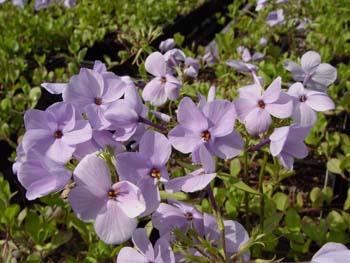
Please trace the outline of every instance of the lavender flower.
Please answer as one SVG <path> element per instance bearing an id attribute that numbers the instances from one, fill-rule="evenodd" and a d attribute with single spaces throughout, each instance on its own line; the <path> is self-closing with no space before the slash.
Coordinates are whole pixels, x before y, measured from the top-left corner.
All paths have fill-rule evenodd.
<path id="1" fill-rule="evenodd" d="M 216 42 L 213 42 L 213 43 L 206 47 L 205 52 L 202 59 L 206 62 L 207 65 L 212 65 L 217 61 L 219 57 L 219 53 L 218 48 Z"/>
<path id="2" fill-rule="evenodd" d="M 262 10 L 268 2 L 268 0 L 257 0 L 257 4 L 255 10 L 258 11 Z"/>
<path id="3" fill-rule="evenodd" d="M 33 149 L 41 154 L 46 156 L 57 162 L 66 162 L 70 159 L 78 144 L 85 142 L 91 139 L 92 131 L 88 122 L 79 118 L 76 114 L 75 109 L 70 103 L 63 102 L 59 102 L 52 105 L 44 111 L 36 110 L 28 110 L 25 114 L 24 119 L 26 131 L 23 138 L 23 148 L 26 153 Z"/>
<path id="4" fill-rule="evenodd" d="M 145 101 L 150 101 L 154 105 L 158 106 L 163 104 L 168 100 L 166 99 L 175 100 L 178 98 L 181 84 L 177 78 L 167 72 L 167 67 L 165 58 L 160 52 L 154 52 L 148 56 L 145 62 L 145 67 L 147 71 L 155 77 L 146 85 L 143 91 L 142 96 Z"/>
<path id="5" fill-rule="evenodd" d="M 164 54 L 164 58 L 167 66 L 166 71 L 168 73 L 172 75 L 176 73 L 176 67 L 178 67 L 185 62 L 186 57 L 183 51 L 179 49 L 175 48 L 170 50 L 169 50 Z"/>
<path id="6" fill-rule="evenodd" d="M 308 153 L 308 150 L 304 142 L 305 137 L 307 136 L 310 130 L 310 127 L 302 127 L 294 124 L 294 125 L 277 128 L 272 133 L 269 138 L 271 142 L 270 145 L 270 151 L 273 156 L 277 156 L 280 161 L 285 168 L 289 169 L 293 169 L 294 158 L 298 158 L 301 159 L 306 157 Z"/>
<path id="7" fill-rule="evenodd" d="M 145 229 L 141 228 L 137 228 L 134 232 L 132 236 L 132 240 L 135 248 L 127 247 L 123 247 L 119 253 L 117 259 L 116 263 L 127 263 L 131 262 L 138 263 L 146 263 L 150 262 L 159 263 L 175 263 L 175 259 L 174 254 L 171 249 L 169 242 L 163 238 L 158 239 L 155 244 L 153 248 L 147 236 Z"/>
<path id="8" fill-rule="evenodd" d="M 145 202 L 139 188 L 133 184 L 127 181 L 122 181 L 112 184 L 108 168 L 105 162 L 94 154 L 88 155 L 79 163 L 74 172 L 74 180 L 77 186 L 69 192 L 68 200 L 77 216 L 84 221 L 94 221 L 94 227 L 97 234 L 106 244 L 119 244 L 124 242 L 130 238 L 137 225 L 137 221 L 136 217 L 140 215 L 145 209 Z"/>
<path id="9" fill-rule="evenodd" d="M 267 17 L 266 21 L 269 26 L 272 27 L 277 25 L 282 24 L 286 21 L 285 20 L 283 9 L 278 9 L 278 10 L 270 12 Z"/>
<path id="10" fill-rule="evenodd" d="M 229 258 L 239 251 L 248 241 L 249 237 L 248 233 L 241 224 L 236 221 L 228 220 L 224 220 L 225 234 L 225 239 L 227 258 Z M 214 245 L 218 246 L 218 240 L 220 240 L 220 236 L 221 234 L 218 228 L 216 218 L 210 214 L 204 213 L 203 216 L 204 228 L 204 232 L 207 239 L 213 242 Z M 250 258 L 249 252 L 242 254 L 242 262 L 248 262 Z"/>
<path id="11" fill-rule="evenodd" d="M 25 160 L 21 164 L 18 168 L 17 175 L 19 181 L 26 190 L 26 198 L 29 200 L 33 200 L 61 190 L 62 190 L 69 181 L 71 177 L 71 173 L 67 170 L 65 168 L 64 164 L 53 161 L 46 157 L 41 155 L 34 151 L 30 151 L 26 156 Z"/>
<path id="12" fill-rule="evenodd" d="M 159 46 L 159 50 L 163 53 L 164 53 L 174 48 L 176 44 L 173 38 L 169 38 L 167 39 L 163 41 L 162 40 Z"/>
<path id="13" fill-rule="evenodd" d="M 208 89 L 207 99 L 204 95 L 200 94 L 198 96 L 199 99 L 198 106 L 199 109 L 203 109 L 203 108 L 207 103 L 208 102 L 214 101 L 216 97 L 216 88 L 213 84 L 213 86 L 210 86 L 209 91 Z"/>
<path id="14" fill-rule="evenodd" d="M 222 100 L 216 100 L 206 103 L 201 110 L 196 106 L 190 98 L 186 97 L 182 99 L 179 105 L 177 113 L 177 117 L 179 124 L 169 132 L 168 136 L 170 141 L 174 148 L 183 153 L 192 153 L 192 158 L 194 162 L 199 162 L 199 149 L 201 145 L 205 145 L 210 153 L 223 159 L 228 159 L 238 155 L 243 147 L 243 141 L 241 137 L 233 128 L 236 114 L 234 104 L 228 101 Z"/>
<path id="15" fill-rule="evenodd" d="M 137 185 L 141 190 L 146 202 L 146 209 L 143 214 L 143 216 L 151 213 L 158 208 L 160 201 L 160 197 L 159 190 L 157 185 L 158 181 L 166 182 L 169 178 L 168 173 L 166 168 L 166 164 L 170 157 L 171 153 L 171 146 L 167 138 L 163 135 L 157 132 L 151 131 L 147 131 L 143 136 L 139 144 L 139 152 L 130 152 L 118 154 L 116 158 L 117 162 L 117 171 L 119 175 L 123 180 L 127 180 Z"/>
<path id="16" fill-rule="evenodd" d="M 17 174 L 20 167 L 27 158 L 27 156 L 23 148 L 23 144 L 21 143 L 19 143 L 16 149 L 16 156 L 15 161 L 12 166 L 12 170 L 13 174 Z"/>
<path id="17" fill-rule="evenodd" d="M 321 57 L 317 52 L 313 51 L 307 51 L 301 58 L 301 66 L 291 61 L 286 61 L 284 66 L 286 70 L 290 71 L 294 80 L 303 82 L 303 85 L 311 89 L 314 89 L 320 91 L 325 91 L 327 87 L 335 81 L 337 77 L 337 71 L 334 67 L 329 64 L 325 63 L 321 63 Z"/>
<path id="18" fill-rule="evenodd" d="M 292 117 L 295 122 L 302 126 L 313 126 L 317 119 L 316 111 L 325 111 L 329 110 L 334 109 L 335 106 L 333 101 L 328 96 L 326 93 L 305 89 L 303 85 L 299 82 L 294 84 L 289 88 L 288 93 L 294 100 L 294 111 Z"/>
<path id="19" fill-rule="evenodd" d="M 198 60 L 190 57 L 188 57 L 185 59 L 184 68 L 184 74 L 192 78 L 196 78 L 198 76 L 199 70 L 200 65 Z"/>
<path id="20" fill-rule="evenodd" d="M 324 245 L 316 253 L 312 258 L 310 263 L 336 263 L 343 262 L 350 257 L 350 250 L 344 245 L 339 243 L 329 242 Z"/>
<path id="21" fill-rule="evenodd" d="M 281 91 L 281 78 L 277 77 L 264 92 L 260 85 L 254 84 L 239 89 L 239 97 L 235 102 L 235 104 L 238 116 L 241 122 L 244 123 L 250 135 L 257 135 L 267 131 L 272 121 L 270 114 L 271 115 L 278 118 L 287 118 L 292 115 L 293 107 L 293 103 L 290 97 Z"/>
<path id="22" fill-rule="evenodd" d="M 168 200 L 169 204 L 161 203 L 157 210 L 153 213 L 152 218 L 152 223 L 155 228 L 159 231 L 161 237 L 170 238 L 170 232 L 176 228 L 186 231 L 190 228 L 194 228 L 199 234 L 204 234 L 203 215 L 195 208 L 185 203 L 173 200 Z"/>
<path id="23" fill-rule="evenodd" d="M 260 60 L 263 59 L 264 55 L 262 53 L 256 52 L 252 55 L 248 49 L 241 46 L 237 47 L 237 51 L 240 55 L 242 59 L 242 61 L 238 60 L 228 60 L 225 64 L 235 69 L 240 72 L 253 72 L 257 71 L 257 67 L 254 65 L 247 62 L 251 62 L 249 61 L 255 62 Z"/>
<path id="24" fill-rule="evenodd" d="M 180 191 L 187 192 L 195 192 L 203 189 L 216 177 L 215 168 L 215 162 L 213 158 L 207 149 L 203 144 L 199 150 L 199 155 L 201 163 L 203 168 L 198 169 L 192 172 L 185 176 L 178 177 L 169 181 L 165 185 L 165 189 L 170 192 L 176 192 Z"/>

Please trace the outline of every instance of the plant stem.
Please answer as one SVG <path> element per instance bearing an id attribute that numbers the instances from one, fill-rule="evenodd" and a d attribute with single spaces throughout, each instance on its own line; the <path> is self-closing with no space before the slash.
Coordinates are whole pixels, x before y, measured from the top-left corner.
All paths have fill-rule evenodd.
<path id="1" fill-rule="evenodd" d="M 218 228 L 221 233 L 221 245 L 224 252 L 224 254 L 223 256 L 226 262 L 227 262 L 226 245 L 225 235 L 225 231 L 224 222 L 217 204 L 210 184 L 207 187 L 208 196 L 211 204 L 214 211 L 215 216 L 217 221 Z"/>
<path id="2" fill-rule="evenodd" d="M 266 153 L 264 153 L 264 157 L 262 165 L 260 170 L 259 177 L 259 183 L 260 201 L 260 227 L 261 233 L 263 233 L 264 223 L 264 210 L 265 206 L 264 199 L 263 185 L 265 170 L 267 161 L 267 157 L 268 157 Z"/>
<path id="3" fill-rule="evenodd" d="M 139 122 L 143 123 L 159 130 L 163 132 L 166 132 L 167 131 L 166 127 L 165 127 L 162 125 L 152 122 L 152 121 L 142 117 L 143 116 L 139 116 Z"/>
<path id="4" fill-rule="evenodd" d="M 243 181 L 247 181 L 248 175 L 248 147 L 249 143 L 247 140 L 246 145 L 244 152 L 244 164 L 243 171 L 244 169 Z M 245 192 L 244 193 L 244 201 L 246 220 L 246 225 L 249 230 L 250 227 L 250 223 L 248 214 L 249 210 L 249 193 Z"/>

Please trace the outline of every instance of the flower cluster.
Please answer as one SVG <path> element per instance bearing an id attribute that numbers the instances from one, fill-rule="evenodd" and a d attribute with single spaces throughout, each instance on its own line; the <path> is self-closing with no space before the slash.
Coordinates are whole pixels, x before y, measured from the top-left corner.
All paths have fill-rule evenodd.
<path id="1" fill-rule="evenodd" d="M 247 149 L 247 144 L 238 130 L 246 129 L 248 136 L 262 138 L 261 146 L 270 143 L 270 153 L 279 159 L 284 167 L 292 169 L 294 158 L 304 158 L 307 154 L 307 149 L 303 141 L 316 120 L 316 111 L 326 111 L 334 108 L 334 104 L 325 92 L 312 90 L 321 86 L 325 87 L 334 81 L 334 74 L 328 75 L 321 71 L 326 67 L 329 72 L 331 67 L 320 63 L 316 57 L 305 54 L 302 59 L 302 67 L 298 69 L 297 64 L 290 62 L 287 67 L 298 82 L 294 84 L 285 92 L 282 88 L 282 80 L 279 76 L 265 89 L 254 65 L 246 63 L 263 59 L 263 55 L 256 53 L 252 56 L 248 50 L 242 47 L 238 50 L 244 60 L 227 63 L 236 69 L 252 75 L 254 83 L 238 89 L 239 97 L 233 101 L 215 98 L 215 86 L 209 90 L 208 98 L 201 95 L 197 105 L 191 97 L 183 96 L 177 107 L 177 123 L 171 122 L 172 117 L 154 108 L 164 105 L 168 100 L 178 101 L 184 76 L 194 78 L 198 76 L 201 64 L 210 65 L 218 55 L 215 50 L 208 51 L 202 59 L 186 57 L 182 50 L 174 48 L 174 40 L 168 40 L 160 44 L 160 52 L 153 52 L 145 60 L 145 69 L 152 77 L 141 92 L 129 76 L 118 76 L 108 71 L 103 63 L 96 61 L 93 69 L 84 68 L 67 83 L 43 83 L 43 87 L 51 93 L 62 95 L 62 102 L 55 103 L 44 111 L 29 109 L 24 118 L 26 131 L 19 147 L 17 159 L 14 168 L 19 180 L 27 190 L 26 197 L 31 200 L 59 191 L 70 185 L 68 200 L 73 210 L 81 220 L 93 222 L 96 233 L 107 244 L 121 244 L 132 237 L 135 248 L 125 247 L 120 251 L 117 262 L 127 262 L 130 257 L 141 262 L 174 262 L 180 254 L 171 250 L 169 245 L 175 242 L 174 231 L 179 228 L 184 234 L 194 229 L 200 237 L 208 239 L 214 246 L 219 247 L 226 243 L 224 250 L 228 259 L 238 255 L 244 260 L 249 260 L 249 253 L 240 251 L 249 238 L 243 226 L 233 220 L 223 220 L 223 226 L 220 230 L 215 217 L 201 211 L 189 204 L 170 199 L 162 203 L 161 190 L 172 194 L 180 191 L 190 193 L 205 190 L 211 195 L 210 183 L 216 178 L 216 159 L 228 160 L 239 155 Z M 183 154 L 190 154 L 193 162 L 197 169 L 179 177 L 170 176 L 168 162 L 172 162 L 173 148 Z M 144 229 L 137 229 L 138 217 L 152 217 L 152 226 L 159 231 L 160 237 L 153 248 Z M 223 230 L 225 242 L 217 242 Z M 68 168 L 77 163 L 72 175 Z M 159 120 L 160 124 L 152 121 L 153 117 Z"/>
<path id="2" fill-rule="evenodd" d="M 35 0 L 35 2 L 34 7 L 36 11 L 46 8 L 55 3 L 63 4 L 64 6 L 68 8 L 72 7 L 76 5 L 76 0 Z M 18 7 L 22 8 L 25 6 L 26 2 L 25 0 L 12 0 L 12 4 Z M 0 4 L 4 3 L 7 0 L 0 0 Z"/>

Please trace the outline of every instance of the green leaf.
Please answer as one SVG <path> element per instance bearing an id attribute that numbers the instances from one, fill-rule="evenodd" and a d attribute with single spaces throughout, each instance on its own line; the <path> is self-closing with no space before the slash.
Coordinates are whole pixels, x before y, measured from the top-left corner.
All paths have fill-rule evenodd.
<path id="1" fill-rule="evenodd" d="M 333 158 L 331 159 L 327 162 L 327 169 L 331 172 L 336 174 L 343 175 L 343 172 L 341 168 L 341 160 Z"/>
<path id="2" fill-rule="evenodd" d="M 330 229 L 335 231 L 340 232 L 344 231 L 347 227 L 347 225 L 345 221 L 341 215 L 336 211 L 331 211 L 328 215 L 326 221 L 327 219 L 327 223 Z"/>
<path id="3" fill-rule="evenodd" d="M 322 189 L 323 196 L 325 201 L 329 204 L 331 203 L 333 196 L 333 189 L 329 187 L 325 187 L 327 188 Z"/>
<path id="4" fill-rule="evenodd" d="M 345 201 L 344 206 L 344 210 L 349 210 L 350 208 L 350 189 L 349 187 L 347 194 L 347 199 Z"/>
<path id="5" fill-rule="evenodd" d="M 310 199 L 312 203 L 312 207 L 317 208 L 321 207 L 324 199 L 323 200 L 324 196 L 321 189 L 319 187 L 315 187 L 311 190 L 310 195 Z"/>
<path id="6" fill-rule="evenodd" d="M 293 232 L 297 232 L 300 231 L 301 226 L 300 222 L 301 220 L 299 215 L 296 211 L 296 210 L 292 208 L 288 210 L 286 215 L 285 218 L 286 227 L 291 231 Z"/>
<path id="7" fill-rule="evenodd" d="M 237 177 L 241 170 L 241 165 L 239 159 L 233 159 L 230 163 L 230 175 L 234 177 Z"/>
<path id="8" fill-rule="evenodd" d="M 251 194 L 258 195 L 260 195 L 260 193 L 256 190 L 252 188 L 246 184 L 241 180 L 237 178 L 232 178 L 232 180 L 230 182 L 232 181 L 232 186 L 245 192 L 247 192 Z"/>
<path id="9" fill-rule="evenodd" d="M 286 194 L 279 192 L 277 192 L 273 197 L 273 199 L 276 205 L 276 208 L 281 211 L 286 211 L 286 209 L 290 206 L 290 202 L 289 198 Z"/>

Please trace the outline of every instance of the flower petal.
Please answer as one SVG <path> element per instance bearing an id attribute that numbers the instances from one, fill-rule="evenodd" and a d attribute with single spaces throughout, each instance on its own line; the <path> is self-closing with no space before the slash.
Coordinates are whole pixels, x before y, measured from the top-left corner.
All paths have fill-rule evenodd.
<path id="1" fill-rule="evenodd" d="M 305 103 L 313 109 L 317 111 L 324 111 L 331 110 L 335 108 L 335 105 L 331 98 L 325 93 L 313 91 L 311 91 L 307 93 L 307 99 Z"/>
<path id="2" fill-rule="evenodd" d="M 124 212 L 118 205 L 118 203 L 112 200 L 109 200 L 105 209 L 98 214 L 95 221 L 94 226 L 96 233 L 99 237 L 103 241 L 108 244 L 120 244 L 126 241 L 131 238 L 133 232 L 136 228 L 137 224 L 137 220 L 133 218 L 129 218 Z"/>
<path id="3" fill-rule="evenodd" d="M 146 216 L 150 214 L 156 210 L 159 206 L 160 202 L 160 194 L 156 182 L 153 178 L 149 177 L 150 178 L 143 178 L 143 179 L 139 181 L 138 185 L 140 188 L 145 200 L 146 208 L 143 212 L 141 216 Z"/>
<path id="4" fill-rule="evenodd" d="M 164 56 L 159 52 L 153 52 L 147 57 L 145 63 L 145 67 L 146 71 L 154 76 L 161 77 L 161 76 L 165 76 L 166 72 L 166 65 Z"/>
<path id="5" fill-rule="evenodd" d="M 199 110 L 192 100 L 188 97 L 184 97 L 181 101 L 178 107 L 177 118 L 180 124 L 184 127 L 192 131 L 196 131 L 200 132 L 204 131 L 208 129 L 208 122 L 206 118 L 203 113 Z"/>
<path id="6" fill-rule="evenodd" d="M 42 83 L 41 86 L 50 93 L 53 94 L 62 94 L 64 90 L 65 89 L 69 86 L 68 85 L 67 83 Z"/>
<path id="7" fill-rule="evenodd" d="M 233 130 L 231 133 L 223 137 L 216 138 L 215 141 L 210 147 L 213 151 L 215 155 L 222 159 L 227 160 L 239 155 L 243 149 L 244 145 L 244 142 L 240 134 Z"/>
<path id="8" fill-rule="evenodd" d="M 331 84 L 336 80 L 337 76 L 337 69 L 332 66 L 329 64 L 323 63 L 318 66 L 316 70 L 310 79 L 314 82 L 316 90 L 317 89 L 323 91 Z M 313 87 L 313 83 L 310 83 L 310 87 Z"/>
<path id="9" fill-rule="evenodd" d="M 164 84 L 159 77 L 157 77 L 153 79 L 144 87 L 142 94 L 143 100 L 151 102 L 154 106 L 159 106 L 165 103 L 167 99 L 167 93 L 166 95 Z"/>
<path id="10" fill-rule="evenodd" d="M 310 74 L 311 73 L 319 66 L 321 62 L 321 58 L 319 54 L 317 52 L 313 51 L 307 51 L 301 58 L 301 65 L 304 71 Z"/>
<path id="11" fill-rule="evenodd" d="M 281 92 L 281 77 L 277 77 L 269 86 L 266 90 L 263 95 L 263 101 L 266 103 L 272 103 L 278 100 L 280 96 Z"/>
<path id="12" fill-rule="evenodd" d="M 143 255 L 139 253 L 136 249 L 129 247 L 123 247 L 118 254 L 116 263 L 149 263 L 149 260 Z"/>
<path id="13" fill-rule="evenodd" d="M 255 108 L 247 115 L 244 121 L 244 123 L 250 135 L 257 135 L 263 133 L 267 131 L 272 121 L 270 116 L 268 112 L 259 108 Z"/>
<path id="14" fill-rule="evenodd" d="M 155 261 L 155 262 L 164 263 L 175 263 L 175 257 L 173 252 L 169 243 L 166 239 L 162 238 L 159 238 L 156 242 L 154 246 L 155 256 L 156 254 Z"/>
<path id="15" fill-rule="evenodd" d="M 170 142 L 174 148 L 183 153 L 189 153 L 193 151 L 199 145 L 203 143 L 200 134 L 195 133 L 191 130 L 187 129 L 181 125 L 178 125 L 169 132 L 168 137 Z"/>
<path id="16" fill-rule="evenodd" d="M 152 244 L 151 243 L 148 238 L 146 231 L 144 228 L 137 228 L 134 232 L 132 236 L 132 241 L 137 249 L 150 261 L 153 261 L 155 257 L 155 255 Z"/>
<path id="17" fill-rule="evenodd" d="M 139 181 L 143 178 L 149 177 L 150 170 L 152 169 L 152 165 L 149 160 L 148 160 L 139 153 L 131 152 L 124 152 L 126 153 L 121 153 L 116 156 L 116 162 L 117 170 L 118 174 L 122 180 L 127 180 L 137 185 Z"/>

